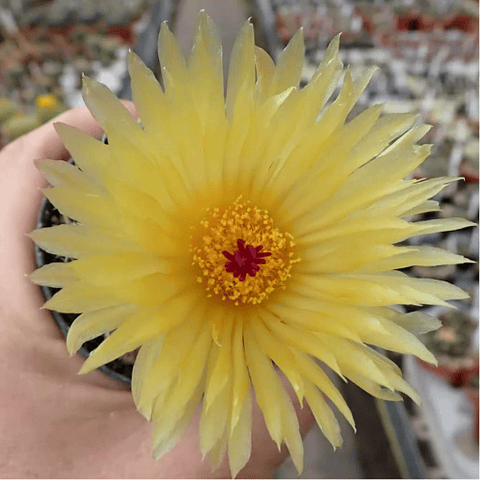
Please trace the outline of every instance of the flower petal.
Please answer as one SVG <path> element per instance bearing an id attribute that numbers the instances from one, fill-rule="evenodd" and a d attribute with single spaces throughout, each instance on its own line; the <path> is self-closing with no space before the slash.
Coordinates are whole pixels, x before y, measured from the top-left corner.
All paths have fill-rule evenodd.
<path id="1" fill-rule="evenodd" d="M 324 371 L 314 361 L 311 357 L 301 351 L 295 350 L 294 353 L 298 367 L 302 373 L 303 376 L 309 380 L 328 397 L 348 421 L 355 431 L 355 423 L 352 414 L 343 397 Z"/>
<path id="2" fill-rule="evenodd" d="M 98 184 L 101 185 L 102 180 L 105 179 L 107 169 L 113 160 L 107 145 L 76 128 L 59 122 L 54 124 L 57 133 L 72 157 L 74 158 L 75 162 L 84 173 Z"/>
<path id="3" fill-rule="evenodd" d="M 269 359 L 263 354 L 247 330 L 245 341 L 246 360 L 258 404 L 263 413 L 266 425 L 271 437 L 279 447 L 282 440 L 286 443 L 297 471 L 301 472 L 303 468 L 303 447 L 296 414 L 292 404 L 275 371 Z M 277 400 L 271 403 L 272 398 Z"/>
<path id="4" fill-rule="evenodd" d="M 268 357 L 280 368 L 292 386 L 301 405 L 303 404 L 304 390 L 303 380 L 295 365 L 295 358 L 291 351 L 285 348 L 282 342 L 278 341 L 270 332 L 267 327 L 263 324 L 261 318 L 253 317 L 251 324 L 251 330 L 256 342 L 263 352 Z"/>
<path id="5" fill-rule="evenodd" d="M 241 469 L 245 466 L 249 459 L 251 454 L 252 402 L 250 394 L 247 394 L 242 402 L 239 415 L 234 427 L 230 431 L 228 438 L 228 452 L 230 469 L 232 478 L 235 478 Z"/>
<path id="6" fill-rule="evenodd" d="M 114 251 L 120 253 L 125 252 L 140 251 L 138 246 L 104 234 L 104 233 L 83 225 L 61 225 L 35 230 L 27 235 L 46 252 L 72 258 L 81 258 L 90 255 L 99 255 L 108 254 Z"/>
<path id="7" fill-rule="evenodd" d="M 181 438 L 189 425 L 195 413 L 200 402 L 203 391 L 204 384 L 200 381 L 187 403 L 183 406 L 180 418 L 173 423 L 168 422 L 166 426 L 163 422 L 153 422 L 154 434 L 154 458 L 157 460 L 175 446 Z"/>
<path id="8" fill-rule="evenodd" d="M 200 305 L 187 316 L 185 321 L 173 329 L 164 337 L 161 348 L 156 349 L 156 354 L 150 354 L 152 358 L 147 362 L 145 359 L 145 366 L 143 370 L 138 376 L 138 380 L 134 380 L 132 387 L 137 410 L 149 419 L 151 417 L 155 402 L 160 395 L 164 395 L 174 383 L 179 375 L 179 367 L 194 346 L 200 333 L 201 323 L 205 309 Z"/>
<path id="9" fill-rule="evenodd" d="M 314 415 L 318 425 L 335 450 L 343 445 L 343 441 L 340 430 L 340 427 L 332 411 L 317 388 L 310 382 L 306 380 L 306 399 Z"/>
<path id="10" fill-rule="evenodd" d="M 83 75 L 83 96 L 85 103 L 96 120 L 97 120 L 110 138 L 115 132 L 141 145 L 143 136 L 142 131 L 137 121 L 112 91 L 102 84 Z"/>
<path id="11" fill-rule="evenodd" d="M 160 64 L 162 69 L 163 79 L 167 93 L 170 87 L 169 83 L 170 79 L 179 84 L 186 81 L 188 77 L 187 72 L 187 67 L 184 55 L 180 45 L 169 29 L 167 23 L 163 22 L 161 26 L 158 41 L 158 51 Z M 168 75 L 164 74 L 168 71 Z"/>
<path id="12" fill-rule="evenodd" d="M 72 187 L 73 188 L 84 189 L 88 192 L 97 187 L 79 168 L 66 162 L 56 160 L 43 159 L 35 161 L 35 165 L 42 173 L 52 186 Z"/>
<path id="13" fill-rule="evenodd" d="M 268 96 L 275 95 L 291 87 L 298 87 L 300 82 L 304 61 L 305 49 L 303 35 L 303 29 L 300 29 L 291 39 L 279 56 L 270 85 Z"/>
<path id="14" fill-rule="evenodd" d="M 133 279 L 156 273 L 168 274 L 181 269 L 182 265 L 177 265 L 173 262 L 151 254 L 139 252 L 134 254 L 134 252 L 111 255 L 92 255 L 87 258 L 85 258 L 71 262 L 70 267 L 77 276 L 77 277 L 95 285 L 106 286 L 129 282 Z"/>
<path id="15" fill-rule="evenodd" d="M 206 364 L 212 343 L 211 334 L 211 328 L 208 324 L 203 326 L 193 346 L 187 355 L 178 366 L 178 377 L 177 381 L 170 390 L 158 397 L 153 409 L 152 418 L 162 422 L 167 422 L 176 423 L 182 416 L 184 407 L 190 400 L 200 383 L 205 382 L 205 376 Z"/>
<path id="16" fill-rule="evenodd" d="M 250 395 L 250 380 L 245 361 L 244 343 L 243 334 L 243 322 L 241 317 L 236 317 L 236 322 L 232 346 L 233 374 L 233 392 L 230 431 L 231 432 L 236 428 L 237 424 L 240 420 L 246 397 Z"/>
<path id="17" fill-rule="evenodd" d="M 240 106 L 243 101 L 244 92 L 253 93 L 255 78 L 255 55 L 254 34 L 253 25 L 247 20 L 244 24 L 240 32 L 235 41 L 231 54 L 229 69 L 226 102 L 226 111 L 227 117 L 231 122 L 236 111 Z"/>
<path id="18" fill-rule="evenodd" d="M 89 312 L 103 308 L 115 306 L 123 302 L 118 299 L 109 289 L 96 286 L 77 281 L 69 284 L 62 288 L 59 292 L 55 293 L 51 299 L 46 302 L 42 308 L 53 310 L 66 313 L 76 313 Z"/>
<path id="19" fill-rule="evenodd" d="M 225 388 L 232 374 L 232 347 L 233 325 L 233 316 L 222 318 L 223 328 L 218 340 L 219 348 L 218 356 L 207 377 L 207 383 L 204 400 L 204 411 L 206 415 L 213 404 L 218 397 L 222 392 L 226 393 Z M 205 455 L 207 451 L 202 454 Z"/>
<path id="20" fill-rule="evenodd" d="M 180 323 L 190 311 L 196 299 L 195 296 L 187 294 L 177 296 L 171 299 L 162 307 L 157 307 L 143 308 L 132 314 L 129 319 L 125 321 L 103 342 L 90 355 L 83 365 L 79 373 L 88 373 L 96 368 L 117 358 L 126 353 L 134 350 L 140 346 L 146 341 L 161 335 Z"/>
<path id="21" fill-rule="evenodd" d="M 57 288 L 61 288 L 73 282 L 78 281 L 78 277 L 72 269 L 69 263 L 57 262 L 44 265 L 30 274 L 29 277 L 36 285 L 46 285 Z"/>
<path id="22" fill-rule="evenodd" d="M 122 323 L 136 311 L 136 306 L 129 304 L 124 304 L 84 313 L 77 317 L 68 330 L 67 339 L 67 349 L 70 355 L 75 354 L 80 348 L 82 344 L 99 336 L 117 329 Z"/>

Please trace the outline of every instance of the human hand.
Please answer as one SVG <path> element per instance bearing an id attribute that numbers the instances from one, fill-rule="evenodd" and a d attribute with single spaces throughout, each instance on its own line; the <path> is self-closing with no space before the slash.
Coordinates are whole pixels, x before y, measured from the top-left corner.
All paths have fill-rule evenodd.
<path id="1" fill-rule="evenodd" d="M 34 271 L 33 242 L 25 235 L 33 230 L 42 195 L 39 189 L 47 184 L 34 165 L 34 160 L 42 158 L 66 160 L 69 156 L 51 122 L 6 146 L 0 153 L 0 320 L 0 363 L 3 369 L 0 381 L 0 478 L 38 477 L 49 478 L 218 478 L 230 476 L 227 459 L 212 475 L 208 460 L 202 461 L 198 441 L 200 408 L 180 443 L 158 461 L 153 459 L 151 425 L 135 409 L 130 390 L 98 371 L 80 376 L 76 375 L 84 360 L 79 355 L 69 358 L 64 341 L 48 310 L 39 309 L 44 302 L 40 290 L 25 275 Z M 261 412 L 256 406 L 253 411 L 252 457 L 237 477 L 252 478 L 270 477 L 287 456 L 285 447 L 279 451 L 267 432 Z M 85 107 L 64 112 L 56 121 L 70 124 L 98 138 L 104 133 Z M 313 425 L 313 417 L 307 406 L 301 409 L 291 389 L 285 384 L 298 415 L 302 435 Z"/>

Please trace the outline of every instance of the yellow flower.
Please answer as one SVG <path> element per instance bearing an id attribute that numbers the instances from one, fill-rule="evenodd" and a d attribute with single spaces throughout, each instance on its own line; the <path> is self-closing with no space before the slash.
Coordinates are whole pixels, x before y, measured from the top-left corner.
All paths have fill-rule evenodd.
<path id="1" fill-rule="evenodd" d="M 52 185 L 44 194 L 61 212 L 79 223 L 37 230 L 30 235 L 46 251 L 78 259 L 72 262 L 46 265 L 31 275 L 35 283 L 63 288 L 44 307 L 62 312 L 82 313 L 69 330 L 67 345 L 71 355 L 86 341 L 106 332 L 114 331 L 86 360 L 80 372 L 86 373 L 140 346 L 133 373 L 132 392 L 138 411 L 153 422 L 156 458 L 175 445 L 201 401 L 200 448 L 217 467 L 227 448 L 232 475 L 236 475 L 251 455 L 251 385 L 271 436 L 277 444 L 286 443 L 298 470 L 302 470 L 303 447 L 294 410 L 273 364 L 283 372 L 300 400 L 306 399 L 324 433 L 335 448 L 343 444 L 338 424 L 324 398 L 325 394 L 354 427 L 350 410 L 315 358 L 380 399 L 399 400 L 401 391 L 418 401 L 417 393 L 403 380 L 398 367 L 367 345 L 374 345 L 435 363 L 435 358 L 414 335 L 436 329 L 441 323 L 421 313 L 400 314 L 393 305 L 446 305 L 445 300 L 467 298 L 463 290 L 442 281 L 411 278 L 397 270 L 408 266 L 458 264 L 469 260 L 436 248 L 393 245 L 412 236 L 463 228 L 472 224 L 462 219 L 442 219 L 411 223 L 404 218 L 423 212 L 438 210 L 438 203 L 428 199 L 456 179 L 404 180 L 429 155 L 430 145 L 415 145 L 430 127 L 415 124 L 413 114 L 381 115 L 381 106 L 373 106 L 346 123 L 347 117 L 374 70 L 354 80 L 347 68 L 338 97 L 330 106 L 326 105 L 344 69 L 338 55 L 339 37 L 334 38 L 310 84 L 299 90 L 304 52 L 302 33 L 298 31 L 275 64 L 265 51 L 254 46 L 253 26 L 246 22 L 233 48 L 225 101 L 223 91 L 221 46 L 218 33 L 208 15 L 200 13 L 193 48 L 187 63 L 167 25 L 162 25 L 158 46 L 165 91 L 133 52 L 128 56 L 133 95 L 141 123 L 137 122 L 105 86 L 85 78 L 84 100 L 108 136 L 108 146 L 67 125 L 57 125 L 58 132 L 78 167 L 46 159 L 38 164 Z"/>

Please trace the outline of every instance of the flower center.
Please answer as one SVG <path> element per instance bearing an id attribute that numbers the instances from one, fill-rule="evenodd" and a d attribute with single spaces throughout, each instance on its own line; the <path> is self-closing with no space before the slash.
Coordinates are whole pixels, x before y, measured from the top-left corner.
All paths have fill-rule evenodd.
<path id="1" fill-rule="evenodd" d="M 245 242 L 242 238 L 237 240 L 238 249 L 232 254 L 226 251 L 221 252 L 230 261 L 224 265 L 227 272 L 233 272 L 234 277 L 238 277 L 240 281 L 245 281 L 247 274 L 254 278 L 259 269 L 258 265 L 267 263 L 262 257 L 271 256 L 271 252 L 261 252 L 263 246 L 254 247 L 250 245 L 245 246 Z"/>
<path id="2" fill-rule="evenodd" d="M 216 207 L 206 209 L 205 217 L 194 231 L 191 237 L 190 247 L 197 276 L 197 281 L 205 285 L 208 297 L 216 295 L 225 301 L 231 301 L 236 305 L 243 303 L 257 304 L 264 300 L 277 288 L 285 288 L 285 282 L 291 276 L 290 272 L 294 263 L 300 261 L 291 250 L 295 246 L 292 235 L 287 232 L 281 232 L 274 224 L 267 211 L 251 206 L 249 202 L 240 202 L 241 197 L 223 211 Z"/>

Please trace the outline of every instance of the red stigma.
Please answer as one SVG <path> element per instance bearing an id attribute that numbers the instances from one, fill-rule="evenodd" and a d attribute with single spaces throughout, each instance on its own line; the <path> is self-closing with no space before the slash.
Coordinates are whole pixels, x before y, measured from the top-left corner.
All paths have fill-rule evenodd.
<path id="1" fill-rule="evenodd" d="M 245 245 L 245 241 L 238 238 L 237 243 L 238 249 L 232 254 L 226 251 L 221 252 L 230 261 L 225 264 L 226 271 L 233 273 L 234 277 L 239 278 L 240 281 L 245 281 L 247 274 L 253 278 L 260 269 L 258 265 L 263 264 L 267 262 L 261 257 L 266 257 L 272 254 L 269 252 L 261 252 L 263 246 L 254 247 L 251 245 Z"/>

